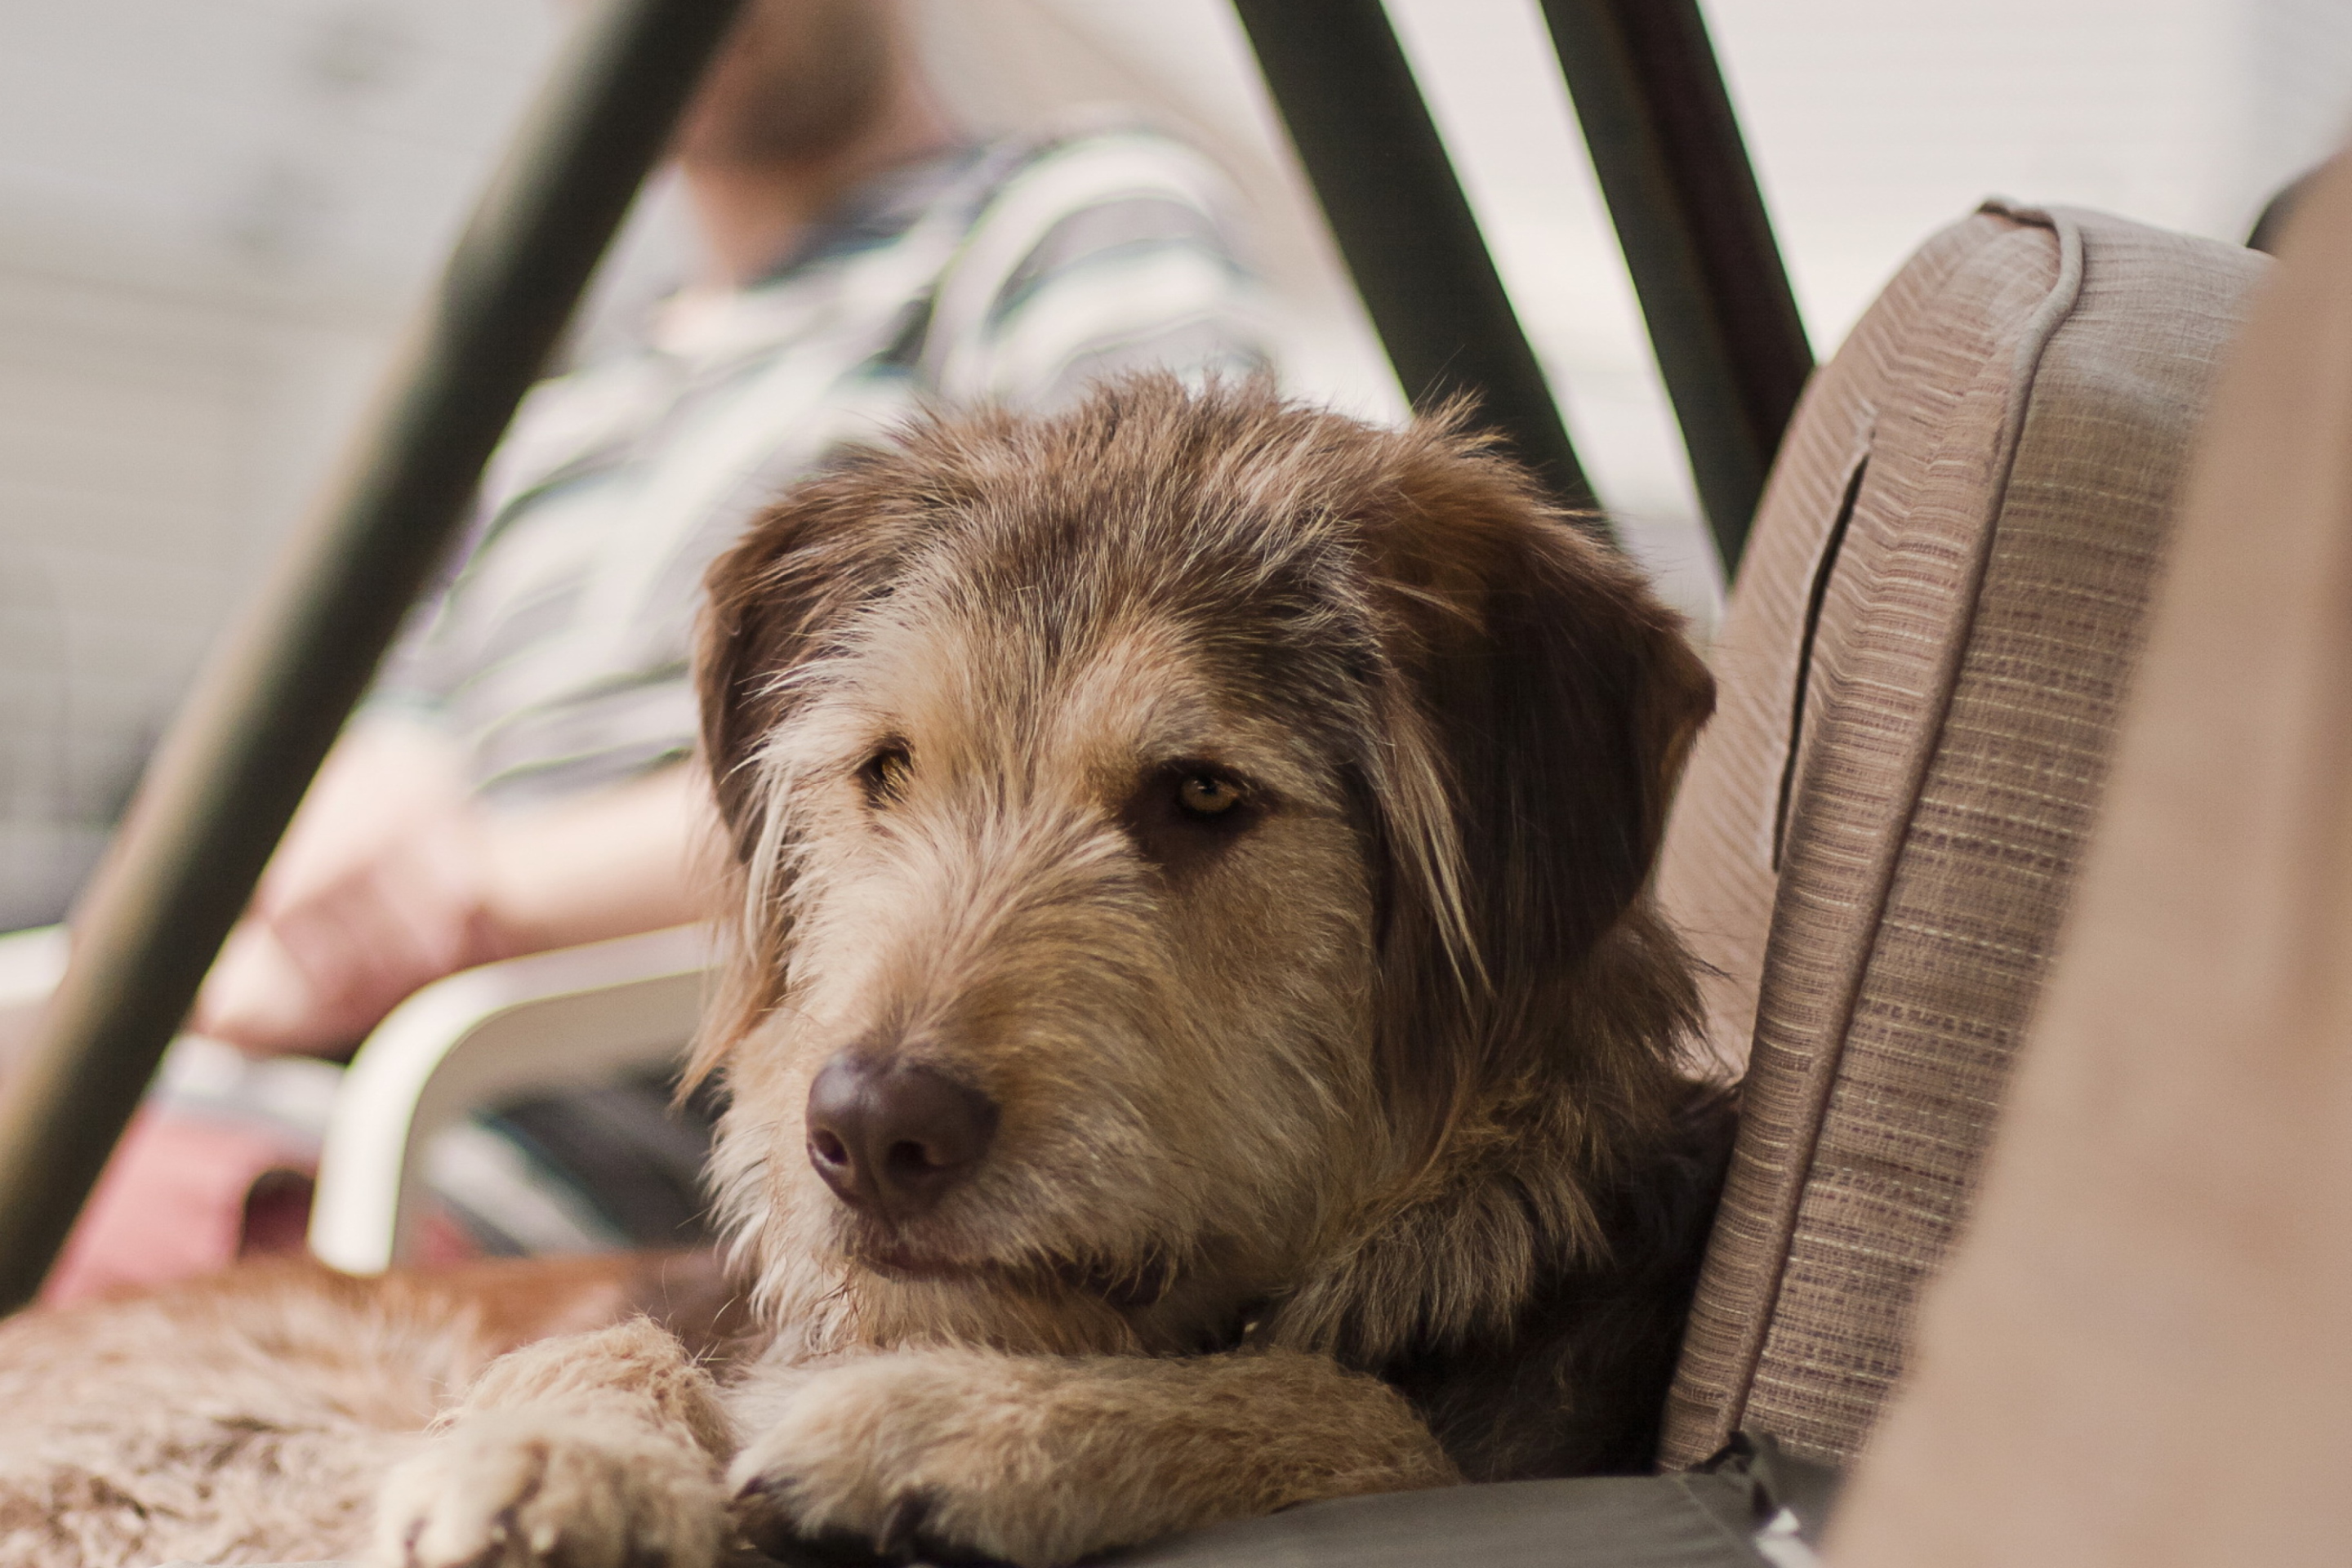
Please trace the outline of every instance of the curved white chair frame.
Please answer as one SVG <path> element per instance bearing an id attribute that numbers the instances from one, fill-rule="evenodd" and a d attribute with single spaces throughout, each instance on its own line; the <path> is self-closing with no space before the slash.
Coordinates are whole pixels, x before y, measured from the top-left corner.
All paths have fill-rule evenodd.
<path id="1" fill-rule="evenodd" d="M 0 1063 L 10 1059 L 28 1039 L 30 1029 L 65 970 L 69 946 L 67 927 L 55 925 L 0 933 Z"/>
<path id="2" fill-rule="evenodd" d="M 326 1134 L 309 1232 L 310 1249 L 330 1266 L 352 1274 L 379 1273 L 407 1256 L 424 1181 L 423 1156 L 434 1135 L 478 1107 L 520 1094 L 607 1080 L 626 1068 L 677 1061 L 694 1035 L 710 961 L 708 931 L 702 927 L 675 928 L 493 963 L 457 973 L 424 988 L 395 1008 L 364 1042 L 345 1075 Z"/>
<path id="3" fill-rule="evenodd" d="M 407 1257 L 425 1175 L 423 1155 L 434 1136 L 478 1107 L 523 1094 L 603 1081 L 632 1068 L 665 1065 L 679 1059 L 697 1028 L 710 954 L 708 931 L 684 926 L 493 963 L 454 974 L 422 989 L 394 1010 L 363 1043 L 340 1084 L 325 1138 L 309 1236 L 310 1249 L 323 1261 L 348 1273 L 378 1273 Z M 55 926 L 0 934 L 0 1057 L 20 1046 L 65 969 L 68 944 L 65 928 Z"/>

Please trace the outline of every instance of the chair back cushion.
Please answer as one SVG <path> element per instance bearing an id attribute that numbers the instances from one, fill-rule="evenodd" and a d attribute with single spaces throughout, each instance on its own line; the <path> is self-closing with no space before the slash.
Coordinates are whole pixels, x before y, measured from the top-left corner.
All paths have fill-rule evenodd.
<path id="1" fill-rule="evenodd" d="M 2218 355 L 2237 329 L 2261 257 L 2092 213 L 1993 205 L 1937 237 L 1906 266 L 1808 390 L 1772 476 L 1713 658 L 1722 695 L 1674 811 L 1659 874 L 1660 898 L 1706 962 L 1709 1045 L 1729 1068 L 1746 1063 L 1743 1125 L 1667 1414 L 1664 1460 L 1695 1462 L 1745 1426 L 1769 1431 L 1800 1455 L 1839 1461 L 1856 1451 L 1902 1366 L 1915 1299 L 1959 1225 L 2095 809 L 2185 457 Z"/>

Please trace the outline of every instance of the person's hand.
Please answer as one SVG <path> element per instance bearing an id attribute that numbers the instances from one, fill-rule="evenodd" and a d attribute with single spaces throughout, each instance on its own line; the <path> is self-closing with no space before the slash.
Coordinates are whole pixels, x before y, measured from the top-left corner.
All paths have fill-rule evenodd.
<path id="1" fill-rule="evenodd" d="M 447 747 L 431 733 L 384 722 L 353 731 L 330 758 L 201 991 L 191 1026 L 254 1053 L 341 1054 L 417 987 L 472 964 L 706 918 L 713 876 L 702 858 L 713 840 L 709 788 L 698 769 L 677 765 L 569 801 L 502 815 L 487 812 L 467 795 Z"/>
<path id="2" fill-rule="evenodd" d="M 339 867 L 333 874 L 291 889 L 266 883 L 247 918 L 235 929 L 202 990 L 193 1023 L 197 1030 L 257 1053 L 336 1054 L 365 1035 L 392 1007 L 424 984 L 502 955 L 488 910 L 480 836 L 463 804 L 448 813 L 412 819 L 405 831 Z"/>
<path id="3" fill-rule="evenodd" d="M 430 735 L 387 726 L 356 731 L 339 747 L 317 781 L 200 994 L 192 1026 L 255 1053 L 337 1053 L 363 1036 L 386 1012 L 419 986 L 456 970 L 503 955 L 490 916 L 484 828 L 445 749 Z"/>

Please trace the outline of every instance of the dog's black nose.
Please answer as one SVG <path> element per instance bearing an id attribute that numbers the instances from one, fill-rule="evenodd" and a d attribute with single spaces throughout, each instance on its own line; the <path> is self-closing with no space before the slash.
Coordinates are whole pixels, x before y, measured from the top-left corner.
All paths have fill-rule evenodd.
<path id="1" fill-rule="evenodd" d="M 811 1164 L 843 1201 L 899 1220 L 930 1210 L 947 1191 L 971 1173 L 989 1149 L 999 1118 L 999 1107 L 991 1098 L 928 1067 L 845 1051 L 833 1058 L 813 1082 L 805 1113 Z"/>

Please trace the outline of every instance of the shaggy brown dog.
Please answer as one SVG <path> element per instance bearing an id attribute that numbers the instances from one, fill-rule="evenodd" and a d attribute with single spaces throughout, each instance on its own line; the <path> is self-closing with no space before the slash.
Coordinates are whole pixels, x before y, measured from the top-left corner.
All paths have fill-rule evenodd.
<path id="1" fill-rule="evenodd" d="M 383 1492 L 375 1551 L 386 1563 L 709 1564 L 732 1521 L 769 1546 L 1064 1563 L 1095 1550 L 1329 1495 L 1646 1464 L 1728 1117 L 1676 1071 L 1694 1005 L 1686 960 L 1642 893 L 1674 776 L 1711 698 L 1706 674 L 1630 567 L 1544 505 L 1524 475 L 1449 419 L 1388 433 L 1245 390 L 1189 395 L 1171 381 L 1139 381 L 1044 423 L 993 417 L 927 426 L 796 490 L 716 567 L 701 668 L 706 741 L 741 900 L 736 955 L 698 1063 L 731 1089 L 714 1177 L 768 1341 L 725 1393 L 678 1342 L 642 1320 L 527 1347 L 492 1364 Z"/>

